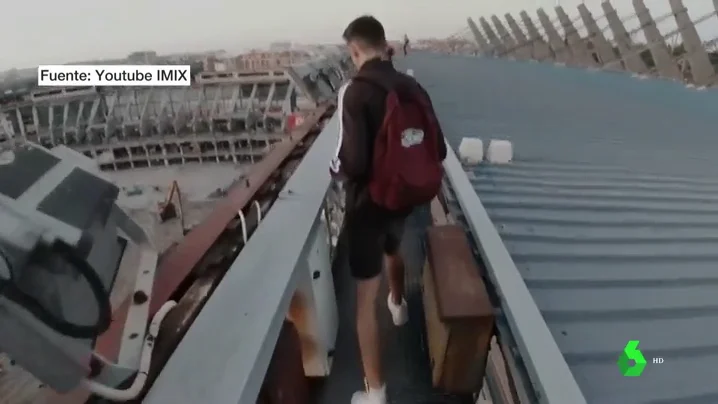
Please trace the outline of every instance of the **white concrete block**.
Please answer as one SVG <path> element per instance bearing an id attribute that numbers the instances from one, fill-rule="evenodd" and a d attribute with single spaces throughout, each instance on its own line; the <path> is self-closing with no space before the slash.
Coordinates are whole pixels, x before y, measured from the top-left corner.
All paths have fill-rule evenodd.
<path id="1" fill-rule="evenodd" d="M 510 163 L 513 158 L 513 147 L 511 142 L 507 140 L 502 140 L 492 139 L 489 143 L 487 151 L 487 161 L 491 163 L 498 164 L 503 164 Z"/>
<path id="2" fill-rule="evenodd" d="M 414 76 L 414 72 L 413 69 L 407 69 L 407 70 L 406 74 L 413 77 Z"/>
<path id="3" fill-rule="evenodd" d="M 459 159 L 465 164 L 470 165 L 474 165 L 479 164 L 483 160 L 484 156 L 484 149 L 482 140 L 478 138 L 469 138 L 467 137 L 462 139 L 458 149 Z"/>
<path id="4" fill-rule="evenodd" d="M 3 150 L 5 151 L 0 151 L 0 166 L 5 165 L 12 164 L 15 160 L 15 155 L 14 151 L 10 150 Z"/>

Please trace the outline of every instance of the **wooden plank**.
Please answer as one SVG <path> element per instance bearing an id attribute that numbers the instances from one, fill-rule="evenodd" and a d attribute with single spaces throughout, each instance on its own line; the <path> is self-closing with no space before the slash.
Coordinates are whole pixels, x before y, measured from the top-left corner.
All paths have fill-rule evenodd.
<path id="1" fill-rule="evenodd" d="M 432 272 L 427 262 L 422 275 L 423 281 L 423 297 L 427 336 L 427 341 L 430 361 L 430 365 L 432 372 L 432 381 L 435 386 L 439 385 L 441 381 L 441 369 L 443 368 L 446 348 L 449 341 L 449 332 L 441 320 L 438 309 L 435 285 L 434 285 Z"/>
<path id="2" fill-rule="evenodd" d="M 486 289 L 477 266 L 475 258 L 469 246 L 466 234 L 463 228 L 457 225 L 446 225 L 442 226 L 434 226 L 428 229 L 427 234 L 428 258 L 430 266 L 433 270 L 439 310 L 442 321 L 490 316 L 493 312 Z"/>
<path id="3" fill-rule="evenodd" d="M 432 380 L 435 386 L 451 393 L 478 393 L 485 375 L 491 339 L 494 332 L 494 323 L 493 310 L 486 288 L 480 276 L 480 269 L 471 251 L 467 237 L 462 227 L 455 225 L 444 225 L 430 227 L 427 233 L 428 256 L 424 276 L 424 301 L 428 342 L 432 368 Z"/>
<path id="4" fill-rule="evenodd" d="M 515 402 L 519 402 L 512 381 L 512 376 L 508 369 L 503 357 L 502 350 L 498 343 L 495 336 L 491 341 L 491 348 L 489 354 L 489 361 L 487 365 L 490 369 L 489 371 L 493 372 L 496 376 L 498 383 L 499 392 L 495 392 L 500 398 L 500 402 L 506 403 Z"/>
<path id="5" fill-rule="evenodd" d="M 438 198 L 434 198 L 430 204 L 430 211 L 433 225 L 436 226 L 450 224 L 450 220 L 449 219 L 448 214 L 445 209 L 441 202 Z"/>

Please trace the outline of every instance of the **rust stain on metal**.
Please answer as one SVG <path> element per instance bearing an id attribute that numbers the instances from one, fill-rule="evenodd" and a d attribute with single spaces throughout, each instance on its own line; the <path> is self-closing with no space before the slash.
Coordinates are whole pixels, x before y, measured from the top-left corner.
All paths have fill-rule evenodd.
<path id="1" fill-rule="evenodd" d="M 303 322 L 305 317 L 304 310 L 304 306 L 303 297 L 299 293 L 295 293 L 292 297 L 287 315 L 288 319 L 293 322 Z"/>
<path id="2" fill-rule="evenodd" d="M 196 285 L 189 284 L 184 298 L 175 296 L 179 290 L 196 271 L 209 251 L 218 241 L 227 228 L 237 224 L 235 220 L 238 211 L 246 208 L 261 189 L 280 190 L 268 184 L 279 179 L 286 180 L 291 174 L 277 172 L 280 167 L 304 141 L 308 136 L 317 134 L 315 129 L 332 109 L 332 105 L 323 105 L 308 115 L 303 123 L 289 139 L 274 144 L 272 150 L 260 161 L 253 166 L 245 182 L 235 185 L 205 220 L 195 227 L 179 242 L 164 254 L 157 270 L 157 275 L 150 298 L 150 318 L 167 301 L 173 298 L 179 299 L 178 306 L 169 314 L 160 331 L 160 339 L 173 339 L 168 345 L 174 348 L 220 279 L 223 272 L 196 279 Z M 97 352 L 110 360 L 117 360 L 123 331 L 129 307 L 133 302 L 133 296 L 129 296 L 115 310 L 111 327 L 97 339 L 95 348 Z M 64 404 L 82 404 L 90 398 L 90 393 L 82 388 L 69 393 L 61 394 L 49 390 L 40 397 L 39 403 Z M 162 367 L 171 354 L 171 350 L 158 347 L 152 362 L 155 373 Z M 298 163 L 293 163 L 291 169 L 295 168 Z M 156 355 L 160 360 L 155 363 Z"/>
<path id="3" fill-rule="evenodd" d="M 317 342 L 311 335 L 311 326 L 310 321 L 307 315 L 308 307 L 307 309 L 306 299 L 302 293 L 298 291 L 293 295 L 287 315 L 287 319 L 292 322 L 298 333 L 300 342 L 302 355 L 305 362 L 310 360 L 318 353 Z"/>

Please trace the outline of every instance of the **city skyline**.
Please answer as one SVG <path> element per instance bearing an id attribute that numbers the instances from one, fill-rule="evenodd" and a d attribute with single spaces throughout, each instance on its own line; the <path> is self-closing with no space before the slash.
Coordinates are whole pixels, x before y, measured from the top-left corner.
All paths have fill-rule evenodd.
<path id="1" fill-rule="evenodd" d="M 338 3 L 325 0 L 306 0 L 302 2 L 288 2 L 278 7 L 277 3 L 228 4 L 220 0 L 207 0 L 197 3 L 186 0 L 155 0 L 149 3 L 138 0 L 127 0 L 121 3 L 95 2 L 88 0 L 66 0 L 61 2 L 44 4 L 40 9 L 32 2 L 18 2 L 13 5 L 14 18 L 7 19 L 0 27 L 0 38 L 6 38 L 0 59 L 0 71 L 12 68 L 32 68 L 39 64 L 57 64 L 85 60 L 122 58 L 136 50 L 152 50 L 161 54 L 224 49 L 233 54 L 252 48 L 268 46 L 272 42 L 291 41 L 301 43 L 337 43 L 346 24 L 358 15 L 373 14 L 385 24 L 389 38 L 401 38 L 405 33 L 412 37 L 445 37 L 466 28 L 466 18 L 514 13 L 524 9 L 531 11 L 543 6 L 551 15 L 557 0 L 508 0 L 486 3 L 473 0 L 454 0 L 451 8 L 435 0 L 397 0 L 390 2 L 379 0 L 366 0 L 360 3 Z M 600 0 L 561 0 L 561 4 L 571 16 L 575 15 L 577 5 L 584 1 L 596 17 L 601 16 Z M 691 0 L 691 17 L 696 18 L 713 9 L 712 0 Z M 668 0 L 644 0 L 656 17 L 668 11 Z M 698 29 L 704 37 L 717 33 L 718 24 L 714 21 Z M 632 12 L 631 2 L 613 1 L 621 16 Z"/>

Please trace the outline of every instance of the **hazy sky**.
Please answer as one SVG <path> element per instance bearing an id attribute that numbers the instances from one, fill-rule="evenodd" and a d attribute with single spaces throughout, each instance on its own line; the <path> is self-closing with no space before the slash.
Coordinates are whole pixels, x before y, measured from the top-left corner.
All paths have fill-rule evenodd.
<path id="1" fill-rule="evenodd" d="M 406 32 L 410 37 L 450 35 L 466 27 L 465 18 L 517 12 L 522 9 L 533 10 L 542 6 L 550 9 L 557 4 L 555 0 L 282 0 L 114 0 L 7 0 L 3 7 L 3 21 L 0 27 L 0 71 L 12 67 L 30 67 L 44 63 L 58 63 L 99 58 L 123 57 L 135 50 L 153 50 L 163 53 L 223 48 L 232 51 L 267 44 L 272 41 L 289 40 L 300 42 L 336 42 L 348 21 L 361 14 L 371 13 L 383 21 L 390 37 L 398 38 Z M 697 16 L 713 8 L 710 0 L 683 0 L 693 15 Z M 668 0 L 645 0 L 655 15 L 666 12 Z M 631 0 L 613 0 L 614 5 L 622 15 L 630 10 Z M 582 0 L 561 0 L 569 15 L 576 15 L 575 6 Z M 595 16 L 601 15 L 600 0 L 585 0 Z M 710 23 L 718 28 L 718 19 Z"/>

